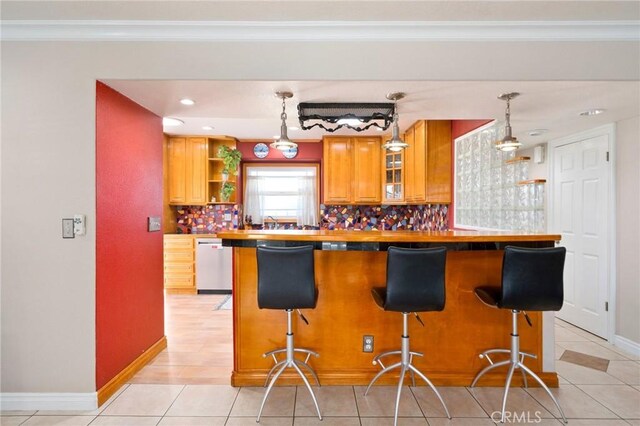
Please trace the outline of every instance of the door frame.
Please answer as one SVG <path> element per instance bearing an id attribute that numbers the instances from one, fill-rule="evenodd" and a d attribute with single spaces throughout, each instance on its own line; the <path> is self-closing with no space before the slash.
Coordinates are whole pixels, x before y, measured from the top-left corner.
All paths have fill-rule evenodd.
<path id="1" fill-rule="evenodd" d="M 549 194 L 548 198 L 549 202 L 548 215 L 549 220 L 548 231 L 554 227 L 554 184 L 555 180 L 554 171 L 554 154 L 555 148 L 599 136 L 607 136 L 609 143 L 609 168 L 608 172 L 609 184 L 609 207 L 607 211 L 608 241 L 607 241 L 609 269 L 608 274 L 609 279 L 607 296 L 609 305 L 607 315 L 607 341 L 615 345 L 616 337 L 616 318 L 617 304 L 616 281 L 616 192 L 617 185 L 615 179 L 616 163 L 616 127 L 615 122 L 560 138 L 548 141 L 549 176 L 551 185 L 548 186 Z"/>

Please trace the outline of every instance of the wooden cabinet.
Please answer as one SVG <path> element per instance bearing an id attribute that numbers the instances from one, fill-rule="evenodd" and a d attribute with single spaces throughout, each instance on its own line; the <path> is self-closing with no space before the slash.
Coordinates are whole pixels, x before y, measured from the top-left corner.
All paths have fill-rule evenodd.
<path id="1" fill-rule="evenodd" d="M 445 204 L 451 203 L 452 197 L 452 155 L 451 122 L 447 120 L 439 120 L 437 121 L 427 121 L 428 126 L 427 133 L 428 134 L 426 176 L 426 202 Z"/>
<path id="2" fill-rule="evenodd" d="M 381 147 L 381 137 L 345 137 L 335 136 L 323 138 L 323 181 L 324 191 L 323 204 L 375 204 L 381 202 L 381 182 L 380 177 Z"/>
<path id="3" fill-rule="evenodd" d="M 231 174 L 226 178 L 228 182 L 235 186 L 235 190 L 229 199 L 225 201 L 222 200 L 221 190 L 225 181 L 222 173 L 224 169 L 224 164 L 218 153 L 220 146 L 225 145 L 231 148 L 235 149 L 237 145 L 237 139 L 230 137 L 213 137 L 208 139 L 207 150 L 208 150 L 207 173 L 206 179 L 207 185 L 207 203 L 212 204 L 231 204 L 236 203 L 238 190 L 237 184 L 238 176 Z M 215 198 L 216 201 L 211 201 Z M 240 170 L 240 165 L 238 171 Z"/>
<path id="4" fill-rule="evenodd" d="M 451 203 L 451 185 L 452 181 L 451 160 L 452 153 L 451 128 L 451 122 L 447 120 L 420 120 L 413 124 L 405 133 L 405 142 L 409 144 L 405 151 L 404 171 L 405 175 L 404 186 L 405 194 L 404 201 L 411 204 L 440 203 Z"/>
<path id="5" fill-rule="evenodd" d="M 414 202 L 419 203 L 424 203 L 426 200 L 426 182 L 427 170 L 426 166 L 427 146 L 427 128 L 425 120 L 420 120 L 414 126 L 414 140 L 413 138 L 414 147 L 413 151 L 414 157 L 412 174 L 413 198 Z"/>
<path id="6" fill-rule="evenodd" d="M 226 145 L 232 148 L 236 148 L 236 139 L 229 137 L 201 137 L 178 136 L 170 137 L 167 143 L 167 172 L 168 201 L 170 205 L 201 205 L 212 203 L 213 196 L 219 204 L 221 200 L 220 190 L 224 182 L 222 174 L 224 167 L 222 159 L 218 155 L 218 150 L 221 145 Z M 237 195 L 237 189 L 226 203 L 235 203 Z M 238 176 L 232 175 L 228 177 L 228 181 L 235 185 Z"/>
<path id="7" fill-rule="evenodd" d="M 194 264 L 195 260 L 194 249 L 194 238 L 190 235 L 164 235 L 163 242 L 164 272 L 164 288 L 171 293 L 185 293 L 189 294 L 196 293 Z"/>
<path id="8" fill-rule="evenodd" d="M 207 138 L 201 137 L 171 137 L 168 142 L 168 170 L 169 204 L 176 205 L 201 205 L 206 203 L 206 180 Z"/>
<path id="9" fill-rule="evenodd" d="M 399 204 L 404 202 L 404 151 L 397 151 L 397 152 L 385 150 L 382 155 L 382 178 L 383 182 L 382 199 L 382 204 Z"/>
<path id="10" fill-rule="evenodd" d="M 381 183 L 379 170 L 382 152 L 381 145 L 381 139 L 374 137 L 360 137 L 351 139 L 354 153 L 353 158 L 354 165 L 353 186 L 353 203 L 381 203 Z"/>

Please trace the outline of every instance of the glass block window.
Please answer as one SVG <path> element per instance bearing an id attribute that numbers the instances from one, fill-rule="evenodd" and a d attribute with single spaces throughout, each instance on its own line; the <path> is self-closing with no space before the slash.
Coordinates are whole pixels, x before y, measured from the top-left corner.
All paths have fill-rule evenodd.
<path id="1" fill-rule="evenodd" d="M 493 122 L 455 140 L 455 195 L 454 202 L 456 227 L 478 229 L 532 231 L 545 231 L 544 204 L 544 181 L 528 181 L 528 159 L 516 156 L 517 151 L 503 152 L 494 148 L 494 141 L 504 136 L 504 127 L 502 123 Z"/>

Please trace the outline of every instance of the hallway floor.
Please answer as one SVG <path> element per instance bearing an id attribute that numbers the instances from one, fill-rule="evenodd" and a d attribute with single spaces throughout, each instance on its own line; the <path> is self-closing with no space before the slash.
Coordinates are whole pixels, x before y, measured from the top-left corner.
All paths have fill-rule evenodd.
<path id="1" fill-rule="evenodd" d="M 93 412 L 3 412 L 0 425 L 33 425 L 87 426 L 124 425 L 128 426 L 257 425 L 254 420 L 265 389 L 251 387 L 233 388 L 227 384 L 232 366 L 232 310 L 214 310 L 224 296 L 168 296 L 167 301 L 167 327 L 168 347 L 104 405 Z M 556 320 L 556 354 L 560 388 L 554 390 L 572 426 L 595 426 L 640 425 L 640 357 L 630 355 L 594 336 L 560 320 Z M 321 423 L 314 415 L 313 406 L 305 387 L 275 387 L 267 403 L 261 425 L 269 426 L 276 425 L 391 425 L 395 400 L 395 387 L 376 386 L 366 398 L 363 386 L 327 386 L 315 389 L 324 418 Z M 425 386 L 415 388 L 405 387 L 402 394 L 399 425 L 427 425 L 492 426 L 491 414 L 499 408 L 503 390 L 499 388 L 438 387 L 454 419 L 450 421 L 446 418 L 434 394 Z M 561 425 L 552 402 L 539 388 L 513 388 L 510 393 L 507 409 L 521 417 L 510 422 L 516 424 Z M 576 364 L 575 360 L 586 362 L 594 362 L 593 368 Z"/>

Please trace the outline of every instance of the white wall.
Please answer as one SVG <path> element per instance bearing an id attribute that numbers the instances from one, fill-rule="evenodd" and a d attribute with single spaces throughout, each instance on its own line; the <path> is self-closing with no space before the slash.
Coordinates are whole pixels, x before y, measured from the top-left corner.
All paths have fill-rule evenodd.
<path id="1" fill-rule="evenodd" d="M 638 53 L 633 44 L 585 43 L 494 43 L 490 45 L 473 43 L 300 43 L 283 41 L 267 43 L 87 42 L 2 42 L 2 107 L 1 210 L 2 266 L 1 335 L 2 341 L 1 388 L 3 392 L 95 392 L 95 80 L 100 78 L 261 80 L 428 80 L 484 79 L 489 80 L 616 78 L 618 72 L 628 75 Z M 84 212 L 88 220 L 88 235 L 70 240 L 61 239 L 61 218 Z M 500 66 L 506 57 L 510 58 L 508 67 Z M 539 64 L 554 64 L 540 70 Z M 622 62 L 624 67 L 612 66 Z"/>
<path id="2" fill-rule="evenodd" d="M 616 123 L 616 188 L 617 263 L 616 267 L 617 285 L 616 335 L 630 340 L 640 345 L 640 201 L 640 117 L 634 117 Z"/>

